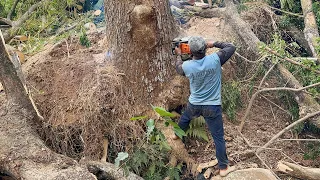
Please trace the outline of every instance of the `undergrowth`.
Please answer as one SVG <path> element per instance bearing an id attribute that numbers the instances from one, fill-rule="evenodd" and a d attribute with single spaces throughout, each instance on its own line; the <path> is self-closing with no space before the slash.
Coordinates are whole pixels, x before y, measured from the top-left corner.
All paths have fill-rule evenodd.
<path id="1" fill-rule="evenodd" d="M 168 177 L 173 180 L 179 180 L 182 164 L 180 164 L 175 167 L 169 166 L 169 157 L 168 155 L 171 148 L 168 144 L 166 139 L 162 132 L 158 128 L 157 130 L 155 122 L 153 119 L 149 119 L 146 123 L 146 133 L 144 139 L 141 140 L 138 145 L 134 147 L 132 152 L 120 152 L 117 157 L 115 161 L 116 166 L 120 166 L 120 161 L 124 161 L 123 162 L 120 167 L 124 169 L 126 173 L 132 171 L 147 180 L 160 180 L 164 179 Z M 165 121 L 165 126 L 172 126 L 175 133 L 181 138 L 186 135 L 184 131 L 174 122 L 172 121 L 171 117 L 175 117 L 172 113 L 168 112 L 162 108 L 156 107 L 152 107 Z M 141 120 L 146 119 L 146 116 L 137 117 L 131 118 L 131 120 Z"/>
<path id="2" fill-rule="evenodd" d="M 194 119 L 193 119 L 189 125 L 189 129 L 186 132 L 187 136 L 197 138 L 202 139 L 208 142 L 210 142 L 209 141 L 206 130 L 205 131 L 204 125 L 206 124 L 205 120 L 202 116 Z"/>
<path id="3" fill-rule="evenodd" d="M 234 81 L 230 82 L 227 82 L 222 85 L 222 106 L 223 111 L 227 114 L 228 118 L 232 121 L 234 121 L 236 116 L 236 112 L 239 107 L 241 107 L 241 96 L 240 87 L 238 83 Z"/>
<path id="4" fill-rule="evenodd" d="M 308 143 L 307 146 L 308 151 L 304 154 L 304 159 L 310 160 L 308 159 L 315 160 L 320 156 L 320 142 L 315 142 L 317 143 Z"/>

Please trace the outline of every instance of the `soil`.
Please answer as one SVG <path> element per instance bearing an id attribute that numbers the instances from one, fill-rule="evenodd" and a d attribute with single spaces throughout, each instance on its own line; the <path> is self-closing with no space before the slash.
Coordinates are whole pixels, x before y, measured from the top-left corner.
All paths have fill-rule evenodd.
<path id="1" fill-rule="evenodd" d="M 114 98 L 112 92 L 120 91 L 117 87 L 121 80 L 117 74 L 112 65 L 105 61 L 103 34 L 90 35 L 90 40 L 92 44 L 91 48 L 86 48 L 80 45 L 76 38 L 68 38 L 68 45 L 63 41 L 56 45 L 50 45 L 46 46 L 44 51 L 29 58 L 23 66 L 23 70 L 27 74 L 29 85 L 37 105 L 41 113 L 50 124 L 56 127 L 63 125 L 64 127 L 73 126 L 81 126 L 91 124 L 93 127 L 97 121 L 85 123 L 86 118 L 79 120 L 79 118 L 88 115 L 83 112 L 89 109 L 81 109 L 81 107 L 87 107 L 88 103 L 93 106 L 97 104 L 90 104 L 90 99 L 85 101 L 76 101 L 83 96 L 84 91 L 89 93 L 90 89 L 82 89 L 85 85 L 95 89 L 99 86 L 89 81 L 94 81 L 97 70 L 107 75 L 113 74 L 115 87 L 105 86 L 103 90 L 109 91 L 112 93 L 102 94 L 98 96 L 101 101 L 97 100 L 98 105 L 100 108 L 99 113 L 105 114 L 104 118 L 112 116 L 112 119 L 120 114 L 114 114 L 116 107 L 123 105 L 123 101 L 117 102 L 120 104 L 103 104 L 104 101 Z M 248 139 L 252 146 L 262 146 L 277 133 L 292 122 L 291 117 L 288 113 L 259 96 L 254 103 L 247 123 L 243 131 L 243 135 Z M 246 144 L 238 132 L 239 121 L 244 114 L 247 105 L 250 97 L 248 90 L 243 87 L 242 94 L 242 105 L 237 112 L 236 121 L 233 122 L 224 115 L 225 136 L 227 143 L 227 149 L 230 161 L 240 169 L 252 167 L 256 167 L 267 168 L 254 156 L 248 158 L 242 156 L 248 150 L 255 150 Z M 266 150 L 261 154 L 261 158 L 265 161 L 268 166 L 275 170 L 279 160 L 283 160 L 291 162 L 296 162 L 305 166 L 320 167 L 320 160 L 319 156 L 316 160 L 304 160 L 304 155 L 307 150 L 305 142 L 284 141 L 273 144 L 270 148 L 282 149 L 280 150 Z M 234 42 L 234 38 L 231 29 L 225 23 L 223 19 L 216 18 L 206 19 L 195 17 L 188 22 L 189 28 L 184 30 L 187 35 L 198 35 L 209 39 Z M 186 147 L 188 151 L 196 161 L 200 163 L 209 161 L 215 158 L 215 153 L 213 141 L 208 133 L 209 142 L 188 138 L 186 142 Z M 236 74 L 237 60 L 234 58 L 222 68 L 225 81 L 236 78 Z M 91 132 L 98 133 L 100 137 L 89 143 L 96 143 L 94 150 L 96 154 L 94 157 L 99 157 L 102 151 L 100 143 L 105 129 L 91 129 Z M 276 94 L 263 94 L 266 98 L 275 103 L 286 110 L 287 108 L 280 100 L 276 98 Z M 268 87 L 276 87 L 279 81 L 271 75 L 263 86 Z M 123 133 L 118 138 L 124 138 L 127 127 L 119 127 L 120 131 L 114 134 Z M 296 138 L 294 131 L 290 131 L 281 138 Z M 139 135 L 139 133 L 133 132 L 134 127 L 139 127 L 135 124 L 129 124 L 133 127 L 128 133 Z M 97 124 L 105 127 L 114 125 L 106 124 Z M 99 94 L 95 92 L 86 98 Z M 287 177 L 279 175 L 282 179 L 287 179 Z M 79 103 L 83 103 L 80 107 L 76 107 Z M 211 49 L 209 53 L 217 50 Z M 258 86 L 259 81 L 254 85 Z M 103 70 L 98 68 L 103 66 Z M 98 111 L 94 111 L 91 116 Z M 300 136 L 306 136 L 305 133 Z"/>

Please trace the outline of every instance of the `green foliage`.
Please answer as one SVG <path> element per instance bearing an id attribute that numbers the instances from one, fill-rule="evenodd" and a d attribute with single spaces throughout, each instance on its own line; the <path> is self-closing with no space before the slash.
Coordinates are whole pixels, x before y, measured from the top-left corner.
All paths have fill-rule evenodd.
<path id="1" fill-rule="evenodd" d="M 194 119 L 193 119 L 189 125 L 189 129 L 186 132 L 187 136 L 202 139 L 208 142 L 209 141 L 206 130 L 205 130 L 204 126 L 206 123 L 204 118 L 203 117 L 199 117 Z"/>
<path id="2" fill-rule="evenodd" d="M 295 0 L 280 0 L 281 8 L 284 9 L 289 10 L 293 10 L 295 6 Z"/>
<path id="3" fill-rule="evenodd" d="M 315 49 L 318 54 L 320 54 L 320 37 L 316 39 L 317 47 L 316 45 Z M 319 16 L 319 20 L 320 20 L 320 14 Z M 320 24 L 317 26 L 320 27 Z M 319 23 L 320 23 L 320 22 L 319 22 Z"/>
<path id="4" fill-rule="evenodd" d="M 128 158 L 128 156 L 129 156 L 127 152 L 119 152 L 117 158 L 115 160 L 115 166 L 118 167 L 119 167 L 120 163 L 120 161 L 122 161 Z"/>
<path id="5" fill-rule="evenodd" d="M 175 133 L 178 137 L 182 139 L 183 136 L 186 136 L 186 134 L 178 125 L 178 124 L 173 121 L 172 121 L 171 117 L 175 117 L 176 116 L 169 112 L 168 112 L 164 109 L 160 107 L 158 107 L 152 106 L 153 110 L 159 114 L 165 121 L 165 125 L 167 126 L 171 125 L 172 126 Z"/>
<path id="6" fill-rule="evenodd" d="M 91 46 L 91 43 L 86 34 L 85 35 L 84 31 L 80 37 L 80 44 L 83 46 L 87 47 L 87 48 Z"/>
<path id="7" fill-rule="evenodd" d="M 230 120 L 235 120 L 236 111 L 240 106 L 241 108 L 241 94 L 239 85 L 237 82 L 233 81 L 234 82 L 227 82 L 222 85 L 222 104 L 223 110 L 227 115 Z"/>
<path id="8" fill-rule="evenodd" d="M 129 158 L 123 164 L 123 169 L 127 172 L 132 171 L 147 180 L 161 180 L 168 176 L 173 180 L 180 180 L 181 164 L 176 167 L 172 167 L 168 165 L 169 163 L 168 153 L 171 149 L 167 142 L 166 138 L 160 130 L 156 128 L 154 119 L 149 119 L 146 123 L 146 139 L 139 143 L 141 144 L 137 146 L 136 145 L 133 151 Z M 162 108 L 153 106 L 154 111 L 155 111 L 162 117 L 166 120 L 165 122 L 166 126 L 170 125 L 174 128 L 177 135 L 185 135 L 184 131 L 180 129 L 176 123 L 172 121 L 170 117 L 174 117 L 171 113 Z M 116 159 L 116 164 L 119 160 L 123 160 L 127 157 L 126 154 L 122 154 L 117 156 L 120 157 L 118 161 Z M 145 116 L 141 116 L 130 119 L 137 120 L 145 119 Z"/>
<path id="9" fill-rule="evenodd" d="M 316 160 L 320 155 L 320 143 L 308 143 L 307 147 L 308 149 L 308 153 L 307 151 L 304 155 L 304 159 L 311 160 L 309 159 L 314 160 Z"/>
<path id="10" fill-rule="evenodd" d="M 296 26 L 297 27 L 300 29 L 303 29 L 304 27 L 304 22 L 302 18 L 301 20 L 301 17 L 291 15 L 284 13 L 282 13 L 280 24 L 280 27 Z M 301 4 L 300 0 L 280 0 L 281 8 L 283 10 L 298 14 L 302 14 L 302 11 Z M 270 0 L 270 3 L 268 3 L 272 6 L 275 2 L 276 5 L 278 1 Z"/>
<path id="11" fill-rule="evenodd" d="M 315 15 L 318 28 L 319 30 L 320 26 L 320 2 L 319 1 L 315 1 L 313 4 L 313 11 Z"/>
<path id="12" fill-rule="evenodd" d="M 274 55 L 271 55 L 273 61 L 278 61 L 282 62 L 285 66 L 291 73 L 295 75 L 295 76 L 303 86 L 307 86 L 316 83 L 320 82 L 320 76 L 316 73 L 296 65 L 289 63 L 281 61 L 279 57 Z M 273 38 L 273 42 L 269 45 L 268 46 L 272 49 L 274 50 L 282 56 L 292 58 L 292 55 L 288 53 L 285 49 L 287 46 L 286 42 L 284 40 L 283 41 L 279 35 L 275 34 Z M 315 63 L 315 61 L 306 59 L 300 59 L 299 62 L 315 70 L 320 70 L 320 65 Z M 313 97 L 319 97 L 320 93 L 320 89 L 319 87 L 315 87 L 313 88 L 309 88 L 307 91 L 313 95 Z M 269 52 L 264 52 L 267 53 Z"/>

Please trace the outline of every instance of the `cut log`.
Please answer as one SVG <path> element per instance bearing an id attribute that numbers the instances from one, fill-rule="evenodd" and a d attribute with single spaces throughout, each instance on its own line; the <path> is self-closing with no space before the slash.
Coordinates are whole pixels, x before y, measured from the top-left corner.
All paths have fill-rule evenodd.
<path id="1" fill-rule="evenodd" d="M 201 173 L 203 169 L 207 168 L 212 167 L 218 164 L 218 162 L 216 158 L 215 160 L 213 160 L 209 162 L 206 163 L 202 163 L 198 165 L 197 170 L 200 174 Z"/>
<path id="2" fill-rule="evenodd" d="M 311 168 L 302 166 L 287 162 L 281 162 L 281 160 L 278 164 L 278 167 L 279 171 L 283 172 L 290 175 L 291 176 L 305 180 L 319 180 L 320 178 L 320 168 Z"/>
<path id="3" fill-rule="evenodd" d="M 209 168 L 205 171 L 204 176 L 206 179 L 209 179 L 214 170 L 213 168 Z"/>

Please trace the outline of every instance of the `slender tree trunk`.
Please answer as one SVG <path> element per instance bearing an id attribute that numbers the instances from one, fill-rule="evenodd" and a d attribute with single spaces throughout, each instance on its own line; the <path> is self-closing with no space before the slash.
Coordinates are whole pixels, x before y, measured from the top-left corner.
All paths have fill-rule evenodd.
<path id="1" fill-rule="evenodd" d="M 174 23 L 167 1 L 159 0 L 132 0 L 128 1 L 110 0 L 105 0 L 105 9 L 107 36 L 107 48 L 109 57 L 124 74 L 128 89 L 127 90 L 134 98 L 135 104 L 142 103 L 146 105 L 153 102 L 168 82 L 174 78 L 175 72 L 174 65 L 175 61 L 171 53 L 171 42 L 178 32 Z"/>
<path id="2" fill-rule="evenodd" d="M 310 48 L 314 57 L 318 58 L 318 62 L 320 62 L 320 56 L 318 53 L 320 52 L 316 52 L 315 48 L 317 45 L 316 39 L 319 38 L 319 34 L 315 16 L 312 10 L 312 0 L 301 0 L 301 6 L 303 11 L 304 17 L 304 22 L 305 26 L 304 31 L 305 38 L 308 42 Z"/>

